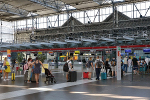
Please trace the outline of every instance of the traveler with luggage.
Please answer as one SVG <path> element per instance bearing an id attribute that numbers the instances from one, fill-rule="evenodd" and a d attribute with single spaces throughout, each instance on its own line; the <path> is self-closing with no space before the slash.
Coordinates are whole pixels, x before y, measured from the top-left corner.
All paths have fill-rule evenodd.
<path id="1" fill-rule="evenodd" d="M 115 76 L 117 76 L 117 70 L 115 57 L 114 56 L 111 62 L 112 70 L 112 77 L 114 74 L 115 71 Z"/>
<path id="2" fill-rule="evenodd" d="M 68 83 L 69 81 L 69 77 L 68 79 L 69 72 L 72 68 L 73 66 L 72 65 L 71 58 L 69 56 L 68 59 L 66 63 L 65 63 L 63 67 L 63 71 L 66 72 L 66 77 Z"/>
<path id="3" fill-rule="evenodd" d="M 3 81 L 9 80 L 8 77 L 9 72 L 11 72 L 10 67 L 10 65 L 8 61 L 7 60 L 7 56 L 6 58 L 5 56 L 3 65 L 5 69 L 4 72 L 3 77 Z M 8 79 L 5 79 L 5 75 L 6 77 Z"/>
<path id="4" fill-rule="evenodd" d="M 106 75 L 109 68 L 110 70 L 109 72 L 111 72 L 111 70 L 109 63 L 109 59 L 107 58 L 105 62 L 105 65 Z M 111 76 L 111 75 L 110 74 L 110 76 Z"/>
<path id="5" fill-rule="evenodd" d="M 99 76 L 101 71 L 102 66 L 105 64 L 103 62 L 99 57 L 98 55 L 96 61 L 95 59 L 95 64 L 96 76 L 96 80 L 99 80 Z"/>
<path id="6" fill-rule="evenodd" d="M 32 64 L 36 65 L 35 66 L 33 70 L 33 72 L 35 75 L 35 77 L 36 83 L 40 83 L 38 82 L 39 78 L 39 74 L 41 73 L 41 67 L 40 69 L 41 64 L 44 69 L 43 63 L 38 59 L 38 58 L 37 56 L 36 59 Z"/>
<path id="7" fill-rule="evenodd" d="M 28 79 L 27 77 L 28 82 L 26 83 L 31 83 L 30 80 L 32 69 L 32 58 L 28 58 L 28 63 L 27 61 L 28 70 L 27 68 L 28 72 Z M 24 69 L 25 71 L 25 68 Z"/>
<path id="8" fill-rule="evenodd" d="M 88 69 L 88 73 L 89 71 L 88 75 L 88 79 L 91 80 L 92 80 L 91 77 L 91 75 L 94 69 L 93 64 L 92 58 L 91 56 L 88 62 L 87 62 L 86 66 Z"/>

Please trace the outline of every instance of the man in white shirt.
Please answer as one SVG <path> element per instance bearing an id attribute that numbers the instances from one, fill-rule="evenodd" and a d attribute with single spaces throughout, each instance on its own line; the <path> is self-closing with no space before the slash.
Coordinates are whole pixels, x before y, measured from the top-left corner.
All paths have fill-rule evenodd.
<path id="1" fill-rule="evenodd" d="M 128 62 L 127 55 L 124 59 L 124 70 L 127 74 L 127 70 Z"/>
<path id="2" fill-rule="evenodd" d="M 149 60 L 149 58 L 147 57 L 145 57 L 145 61 L 148 66 Z"/>
<path id="3" fill-rule="evenodd" d="M 69 56 L 67 61 L 69 69 L 69 70 L 66 74 L 67 83 L 68 82 L 69 82 L 68 76 L 69 72 L 72 68 L 73 66 L 72 65 L 71 58 Z"/>

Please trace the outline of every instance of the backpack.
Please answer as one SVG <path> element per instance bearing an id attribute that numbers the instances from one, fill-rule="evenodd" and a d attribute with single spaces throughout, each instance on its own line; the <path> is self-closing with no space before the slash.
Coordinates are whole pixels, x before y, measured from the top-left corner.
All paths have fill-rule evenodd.
<path id="1" fill-rule="evenodd" d="M 66 72 L 70 71 L 69 70 L 68 63 L 71 61 L 67 62 L 66 62 L 63 67 L 63 71 Z"/>
<path id="2" fill-rule="evenodd" d="M 24 70 L 28 70 L 29 68 L 27 62 L 24 66 Z"/>
<path id="3" fill-rule="evenodd" d="M 112 61 L 112 66 L 116 66 L 116 62 L 114 61 Z"/>
<path id="4" fill-rule="evenodd" d="M 89 60 L 86 64 L 86 67 L 90 68 L 91 65 Z"/>
<path id="5" fill-rule="evenodd" d="M 102 67 L 102 61 L 98 60 L 97 59 L 97 64 L 96 62 L 97 67 Z"/>
<path id="6" fill-rule="evenodd" d="M 121 66 L 123 66 L 123 61 L 121 59 Z"/>

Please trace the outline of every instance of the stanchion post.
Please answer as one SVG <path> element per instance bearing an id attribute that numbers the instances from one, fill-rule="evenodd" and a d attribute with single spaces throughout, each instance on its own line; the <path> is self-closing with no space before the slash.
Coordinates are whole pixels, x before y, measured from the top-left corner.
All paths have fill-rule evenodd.
<path id="1" fill-rule="evenodd" d="M 133 81 L 133 64 L 132 66 L 132 83 Z"/>

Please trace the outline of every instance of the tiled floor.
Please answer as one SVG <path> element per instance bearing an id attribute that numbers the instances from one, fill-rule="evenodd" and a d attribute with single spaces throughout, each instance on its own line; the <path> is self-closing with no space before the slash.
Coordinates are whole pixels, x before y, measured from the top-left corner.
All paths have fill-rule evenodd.
<path id="1" fill-rule="evenodd" d="M 34 83 L 28 84 L 23 82 L 23 77 L 18 77 L 15 82 L 10 81 L 4 82 L 1 79 L 0 84 L 0 100 L 49 100 L 150 100 L 150 75 L 144 75 L 142 78 L 142 75 L 134 75 L 133 79 L 133 83 L 131 80 L 131 74 L 128 75 L 124 77 L 121 81 L 117 81 L 116 78 L 112 78 L 105 80 L 96 81 L 95 79 L 91 80 L 86 80 L 88 79 L 82 80 L 81 77 L 81 73 L 78 73 L 78 81 L 76 82 L 71 82 L 67 83 L 62 73 L 55 73 L 55 78 L 58 80 L 57 84 L 52 85 L 48 85 L 44 83 L 45 77 L 43 74 L 41 78 L 40 76 L 40 83 L 38 84 Z"/>

